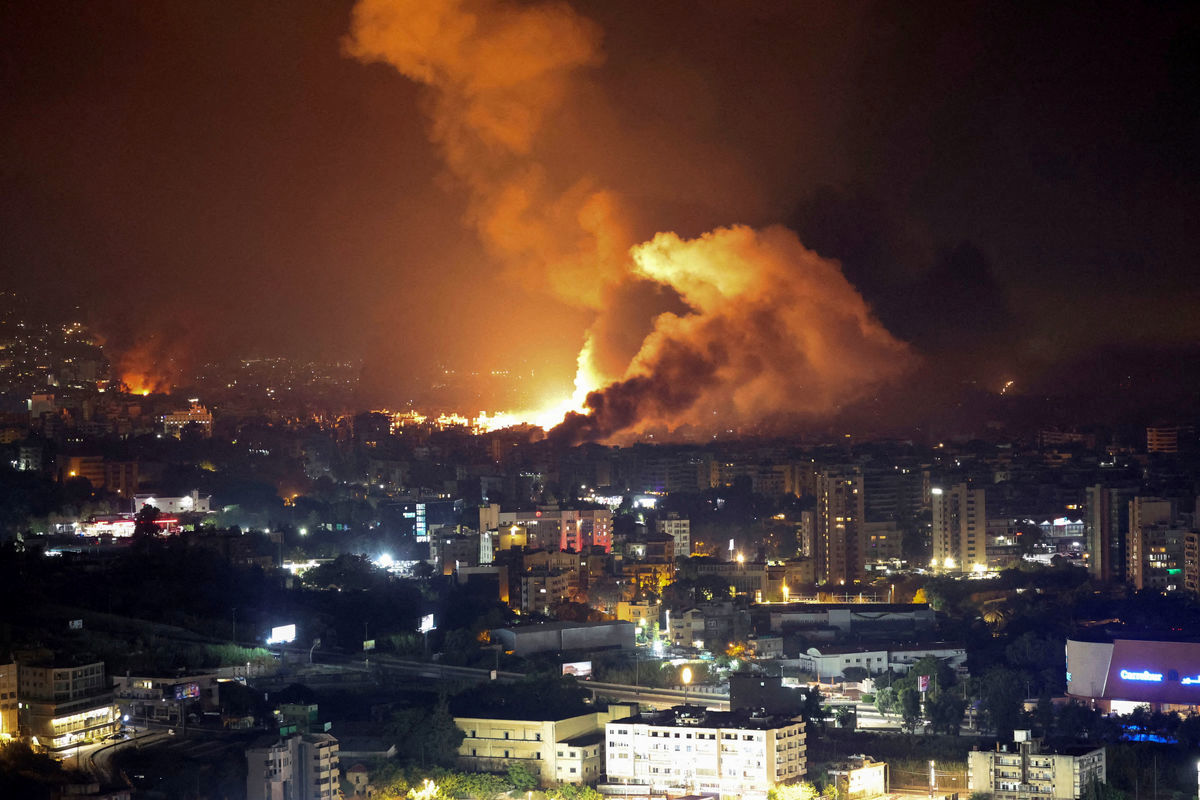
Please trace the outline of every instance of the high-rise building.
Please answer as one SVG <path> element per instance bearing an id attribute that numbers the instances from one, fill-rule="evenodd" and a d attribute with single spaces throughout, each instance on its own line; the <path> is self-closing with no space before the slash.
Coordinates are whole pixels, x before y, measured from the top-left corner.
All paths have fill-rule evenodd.
<path id="1" fill-rule="evenodd" d="M 247 767 L 246 800 L 322 800 L 340 797 L 339 745 L 337 739 L 326 733 L 295 735 L 285 738 L 274 736 L 263 737 L 246 750 Z"/>
<path id="2" fill-rule="evenodd" d="M 807 771 L 805 725 L 801 718 L 750 711 L 713 712 L 694 706 L 679 706 L 662 711 L 644 712 L 606 724 L 606 772 L 609 782 L 635 786 L 646 794 L 714 795 L 764 800 L 773 787 L 802 778 Z"/>
<path id="3" fill-rule="evenodd" d="M 1170 532 L 1176 517 L 1176 504 L 1173 500 L 1155 497 L 1135 497 L 1129 501 L 1129 527 L 1125 544 L 1125 581 L 1136 588 L 1159 588 L 1159 578 L 1150 579 L 1160 570 L 1168 567 L 1157 567 L 1153 564 L 1164 564 L 1169 561 L 1175 565 L 1169 568 L 1181 570 L 1183 557 L 1182 531 Z M 1182 585 L 1181 576 L 1178 582 Z"/>
<path id="4" fill-rule="evenodd" d="M 18 667 L 15 663 L 0 664 L 0 741 L 17 736 L 19 728 L 18 711 L 19 706 L 18 697 Z"/>
<path id="5" fill-rule="evenodd" d="M 830 468 L 821 471 L 817 478 L 816 551 L 816 577 L 818 582 L 834 585 L 846 585 L 863 575 L 863 554 L 860 539 L 859 517 L 862 491 L 862 474 L 854 468 Z"/>
<path id="6" fill-rule="evenodd" d="M 1146 427 L 1147 453 L 1170 454 L 1175 454 L 1188 449 L 1195 441 L 1195 429 L 1191 426 L 1169 425 Z"/>
<path id="7" fill-rule="evenodd" d="M 1088 570 L 1093 579 L 1109 582 L 1121 582 L 1125 580 L 1126 560 L 1126 544 L 1129 531 L 1129 503 L 1137 495 L 1138 489 L 1134 486 L 1121 487 L 1099 484 L 1086 488 L 1087 515 L 1085 519 L 1086 554 Z"/>
<path id="8" fill-rule="evenodd" d="M 670 536 L 674 542 L 674 557 L 685 557 L 691 555 L 690 520 L 682 518 L 677 512 L 670 512 L 666 518 L 661 518 L 657 521 L 656 526 L 659 533 Z"/>
<path id="9" fill-rule="evenodd" d="M 932 523 L 932 567 L 938 572 L 970 571 L 987 568 L 987 531 L 986 490 L 966 483 L 959 483 L 947 488 L 931 487 Z"/>
<path id="10" fill-rule="evenodd" d="M 1195 595 L 1200 595 L 1200 533 L 1193 531 L 1188 531 L 1184 536 L 1184 552 L 1183 583 L 1185 590 Z"/>

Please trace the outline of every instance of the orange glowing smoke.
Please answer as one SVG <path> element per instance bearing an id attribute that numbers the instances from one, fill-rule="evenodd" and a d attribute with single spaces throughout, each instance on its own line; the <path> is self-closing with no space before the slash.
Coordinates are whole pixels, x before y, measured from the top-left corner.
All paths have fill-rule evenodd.
<path id="1" fill-rule="evenodd" d="M 114 367 L 120 381 L 131 394 L 148 395 L 152 393 L 166 393 L 172 390 L 172 382 L 170 375 L 174 373 L 174 361 L 161 355 L 151 341 L 143 341 L 119 352 L 115 359 Z"/>
<path id="2" fill-rule="evenodd" d="M 439 145 L 450 173 L 469 194 L 469 221 L 498 260 L 532 286 L 547 286 L 562 299 L 596 315 L 579 356 L 574 394 L 511 417 L 551 425 L 567 416 L 558 434 L 566 440 L 604 439 L 651 428 L 716 430 L 765 416 L 826 414 L 906 371 L 914 356 L 879 324 L 836 264 L 805 249 L 794 234 L 778 226 L 759 231 L 739 226 L 719 229 L 691 241 L 666 232 L 638 245 L 620 199 L 587 174 L 554 174 L 544 150 L 547 121 L 577 97 L 578 72 L 601 65 L 600 30 L 562 2 L 516 3 L 497 0 L 360 0 L 354 9 L 346 51 L 362 61 L 384 61 L 427 88 L 433 140 Z M 659 314 L 640 346 L 615 341 L 628 330 L 610 317 L 618 304 L 609 299 L 648 286 L 675 293 L 686 311 Z"/>

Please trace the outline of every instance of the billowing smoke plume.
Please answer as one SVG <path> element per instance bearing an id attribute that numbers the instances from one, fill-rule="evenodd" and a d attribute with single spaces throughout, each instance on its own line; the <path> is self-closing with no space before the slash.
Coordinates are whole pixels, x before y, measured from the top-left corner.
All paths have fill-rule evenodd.
<path id="1" fill-rule="evenodd" d="M 629 367 L 625 378 L 587 396 L 588 414 L 571 414 L 558 433 L 568 440 L 602 439 L 620 431 L 687 426 L 708 430 L 739 421 L 822 414 L 859 398 L 865 391 L 903 373 L 911 364 L 912 354 L 874 319 L 862 298 L 843 276 L 838 265 L 804 248 L 793 232 L 776 225 L 761 231 L 741 226 L 719 229 L 689 242 L 667 232 L 631 250 L 636 272 L 673 288 L 691 309 L 687 314 L 662 313 Z"/>
<path id="2" fill-rule="evenodd" d="M 493 0 L 360 0 L 354 11 L 347 52 L 364 61 L 384 61 L 427 87 L 432 139 L 441 147 L 449 172 L 469 190 L 469 220 L 493 253 L 514 273 L 597 315 L 579 357 L 579 401 L 587 389 L 586 414 L 571 414 L 557 433 L 566 440 L 605 439 L 623 432 L 690 426 L 709 431 L 765 416 L 825 414 L 904 372 L 913 358 L 908 349 L 880 325 L 837 265 L 805 249 L 794 234 L 783 228 L 726 227 L 690 241 L 666 232 L 637 245 L 618 196 L 588 176 L 586 163 L 563 168 L 560 160 L 541 157 L 548 121 L 582 97 L 580 72 L 601 65 L 600 30 L 563 3 L 520 4 Z M 611 321 L 634 295 L 663 295 L 657 307 L 677 309 L 657 314 L 648 333 L 630 342 L 630 327 Z"/>

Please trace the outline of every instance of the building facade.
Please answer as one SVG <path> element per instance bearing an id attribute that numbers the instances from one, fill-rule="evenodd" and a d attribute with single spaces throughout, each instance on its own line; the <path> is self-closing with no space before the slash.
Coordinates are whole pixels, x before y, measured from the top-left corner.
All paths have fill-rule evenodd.
<path id="1" fill-rule="evenodd" d="M 968 783 L 970 791 L 990 794 L 996 800 L 1078 800 L 1091 785 L 1106 782 L 1105 749 L 1088 747 L 1072 748 L 1056 753 L 1043 751 L 1039 741 L 1031 736 L 1029 731 L 1014 731 L 1014 743 L 998 744 L 996 751 L 971 751 L 968 761 Z"/>
<path id="2" fill-rule="evenodd" d="M 630 790 L 651 793 L 716 794 L 721 797 L 764 800 L 771 788 L 803 778 L 807 770 L 804 722 L 798 718 L 768 715 L 747 711 L 716 712 L 693 706 L 678 706 L 668 710 L 642 713 L 606 724 L 606 773 L 609 784 L 625 784 Z"/>
<path id="3" fill-rule="evenodd" d="M 960 482 L 947 488 L 931 487 L 932 525 L 932 568 L 938 572 L 954 572 L 987 569 L 987 519 L 985 490 Z"/>
<path id="4" fill-rule="evenodd" d="M 328 734 L 319 733 L 293 736 L 287 738 L 265 737 L 246 750 L 247 768 L 247 800 L 330 800 L 341 796 L 340 784 L 339 747 L 337 739 Z"/>
<path id="5" fill-rule="evenodd" d="M 459 765 L 468 770 L 499 771 L 514 763 L 522 764 L 545 785 L 557 783 L 593 783 L 599 779 L 604 769 L 604 726 L 613 719 L 628 717 L 636 709 L 633 705 L 613 704 L 603 710 L 557 719 L 535 720 L 461 716 L 455 718 L 455 723 L 465 735 L 459 749 Z"/>
<path id="6" fill-rule="evenodd" d="M 20 704 L 19 723 L 33 742 L 51 751 L 62 751 L 86 740 L 97 739 L 114 732 L 118 725 L 118 712 L 102 661 L 71 666 L 48 662 L 19 662 L 18 675 Z"/>

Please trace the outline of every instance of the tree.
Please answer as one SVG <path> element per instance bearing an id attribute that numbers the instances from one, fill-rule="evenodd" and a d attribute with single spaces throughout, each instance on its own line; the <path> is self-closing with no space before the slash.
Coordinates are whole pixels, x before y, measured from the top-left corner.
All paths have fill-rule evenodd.
<path id="1" fill-rule="evenodd" d="M 823 704 L 824 698 L 819 687 L 811 687 L 802 690 L 804 697 L 801 708 L 801 712 L 808 730 L 812 731 L 815 725 L 824 728 L 825 720 L 828 716 L 828 712 Z"/>
<path id="2" fill-rule="evenodd" d="M 1020 727 L 1023 713 L 1024 685 L 1019 673 L 1007 667 L 996 666 L 986 672 L 980 683 L 980 696 L 981 706 L 992 729 L 1002 740 L 1011 738 L 1013 730 Z"/>
<path id="3" fill-rule="evenodd" d="M 386 727 L 387 734 L 397 747 L 397 756 L 410 762 L 430 766 L 434 765 L 451 766 L 457 761 L 459 747 L 464 737 L 463 731 L 457 727 L 450 713 L 446 699 L 442 696 L 432 708 L 412 707 L 398 710 L 393 714 Z"/>
<path id="4" fill-rule="evenodd" d="M 877 689 L 875 702 L 876 707 L 880 714 L 885 715 L 895 712 L 898 702 L 897 693 L 894 687 L 890 686 L 885 686 Z"/>
<path id="5" fill-rule="evenodd" d="M 155 536 L 161 531 L 161 527 L 157 524 L 157 520 L 160 514 L 158 508 L 149 504 L 145 504 L 135 515 L 134 519 L 135 521 L 133 536 L 138 539 L 142 539 Z"/>
<path id="6" fill-rule="evenodd" d="M 507 769 L 507 776 L 514 789 L 521 792 L 531 791 L 539 787 L 539 779 L 525 765 L 519 762 L 509 762 Z"/>
<path id="7" fill-rule="evenodd" d="M 856 729 L 857 716 L 855 712 L 854 707 L 843 705 L 837 707 L 834 716 L 837 723 L 838 727 L 845 729 L 852 730 Z"/>
<path id="8" fill-rule="evenodd" d="M 814 784 L 807 782 L 778 785 L 768 791 L 768 800 L 816 800 L 818 794 Z"/>
<path id="9" fill-rule="evenodd" d="M 901 717 L 901 728 L 909 733 L 915 732 L 921 721 L 920 694 L 913 688 L 902 688 L 899 693 L 899 705 Z"/>

